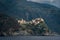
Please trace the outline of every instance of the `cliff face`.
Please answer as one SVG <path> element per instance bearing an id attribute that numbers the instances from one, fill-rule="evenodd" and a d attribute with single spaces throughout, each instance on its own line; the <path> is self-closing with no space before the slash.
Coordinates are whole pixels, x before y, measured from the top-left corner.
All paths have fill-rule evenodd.
<path id="1" fill-rule="evenodd" d="M 5 36 L 9 35 L 13 35 L 11 33 L 16 31 L 17 29 L 18 31 L 19 26 L 18 21 L 17 23 L 16 19 L 10 17 L 4 14 L 0 14 L 0 35 L 7 35 Z"/>

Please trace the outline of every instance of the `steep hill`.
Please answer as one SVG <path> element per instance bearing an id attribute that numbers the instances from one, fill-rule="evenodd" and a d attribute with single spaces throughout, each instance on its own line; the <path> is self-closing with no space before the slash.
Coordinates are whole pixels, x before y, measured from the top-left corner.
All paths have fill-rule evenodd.
<path id="1" fill-rule="evenodd" d="M 0 36 L 2 36 L 13 35 L 10 33 L 16 32 L 17 29 L 18 31 L 19 26 L 18 22 L 13 18 L 10 17 L 5 14 L 0 14 Z"/>
<path id="2" fill-rule="evenodd" d="M 41 4 L 32 2 L 28 2 L 24 0 L 10 0 L 6 1 L 8 0 L 3 1 L 1 0 L 0 3 L 0 12 L 7 13 L 7 14 L 11 16 L 19 19 L 22 18 L 26 20 L 30 20 L 36 18 L 43 17 L 41 18 L 45 19 L 46 22 L 51 30 L 56 32 L 59 33 L 60 33 L 60 18 L 59 20 L 60 14 L 60 8 L 58 8 L 52 5 L 48 4 Z M 8 14 L 8 13 L 9 13 L 10 14 Z"/>

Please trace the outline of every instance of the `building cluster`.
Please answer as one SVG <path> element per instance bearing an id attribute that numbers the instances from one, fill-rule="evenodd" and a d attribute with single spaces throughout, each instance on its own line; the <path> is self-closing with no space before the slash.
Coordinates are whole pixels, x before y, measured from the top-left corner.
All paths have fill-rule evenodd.
<path id="1" fill-rule="evenodd" d="M 36 24 L 35 25 L 41 22 L 44 22 L 44 19 L 42 18 L 35 18 L 37 19 L 33 19 L 32 21 L 27 21 L 23 19 L 19 20 L 18 21 L 19 24 L 30 24 L 28 23 L 32 24 Z"/>
<path id="2" fill-rule="evenodd" d="M 17 21 L 19 22 L 17 23 L 22 24 L 26 24 L 26 21 L 23 19 Z"/>

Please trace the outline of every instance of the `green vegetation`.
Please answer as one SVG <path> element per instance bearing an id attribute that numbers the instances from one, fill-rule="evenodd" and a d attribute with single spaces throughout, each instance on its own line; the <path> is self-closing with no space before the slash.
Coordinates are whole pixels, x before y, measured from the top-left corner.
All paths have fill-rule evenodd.
<path id="1" fill-rule="evenodd" d="M 42 22 L 38 24 L 37 25 L 31 24 L 29 23 L 29 24 L 20 24 L 21 28 L 20 28 L 20 31 L 24 31 L 21 35 L 24 35 L 25 34 L 27 37 L 28 35 L 32 35 L 32 36 L 42 36 L 42 35 L 45 35 L 45 33 L 48 33 L 49 34 L 49 30 L 48 27 L 45 22 Z M 24 33 L 26 31 L 26 33 Z M 26 34 L 26 33 L 28 33 Z M 20 33 L 21 33 L 21 32 Z M 24 34 L 23 33 L 24 33 Z M 27 35 L 28 34 L 28 35 Z"/>
<path id="2" fill-rule="evenodd" d="M 4 14 L 0 14 L 0 36 L 13 36 L 17 35 L 26 36 L 45 36 L 46 34 L 46 36 L 51 34 L 51 32 L 48 27 L 46 23 L 43 21 L 38 22 L 40 21 L 36 22 L 32 23 L 34 22 L 31 23 L 27 22 L 19 25 L 16 19 L 11 18 L 11 17 Z M 24 21 L 24 20 L 23 19 L 23 21 Z M 36 24 L 37 23 L 39 24 Z"/>
<path id="3" fill-rule="evenodd" d="M 0 36 L 8 36 L 13 35 L 13 33 L 17 31 L 20 26 L 19 25 L 17 21 L 16 19 L 15 21 L 15 19 L 11 17 L 6 15 L 7 14 L 0 14 Z"/>

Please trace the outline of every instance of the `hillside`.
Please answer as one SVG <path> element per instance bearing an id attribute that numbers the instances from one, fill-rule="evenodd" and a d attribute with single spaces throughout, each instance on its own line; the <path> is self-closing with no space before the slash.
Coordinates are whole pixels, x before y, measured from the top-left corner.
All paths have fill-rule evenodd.
<path id="1" fill-rule="evenodd" d="M 35 18 L 39 18 L 39 17 L 44 18 L 49 28 L 50 28 L 51 30 L 60 34 L 60 20 L 59 17 L 60 17 L 60 8 L 58 8 L 54 6 L 49 4 L 39 4 L 40 3 L 28 2 L 23 0 L 16 0 L 15 1 L 13 0 L 13 1 L 11 0 L 10 1 L 0 1 L 0 3 L 1 5 L 0 5 L 0 12 L 6 13 L 9 15 L 15 18 L 20 19 L 21 18 L 22 19 L 22 18 L 26 20 L 31 20 Z M 8 13 L 9 13 L 9 14 Z"/>
<path id="2" fill-rule="evenodd" d="M 32 18 L 32 21 L 26 22 L 24 23 L 23 21 L 25 20 L 21 20 L 20 24 L 19 22 L 18 24 L 17 20 L 5 14 L 0 14 L 0 36 L 14 36 L 18 35 L 23 36 L 51 36 L 55 35 L 54 36 L 59 34 L 56 34 L 50 30 L 45 22 L 42 18 L 37 18 L 33 20 Z M 35 21 L 35 22 L 34 23 L 34 21 Z M 23 24 L 22 25 L 22 23 L 23 23 Z"/>
<path id="3" fill-rule="evenodd" d="M 27 21 L 23 19 L 18 21 L 18 23 L 19 23 L 21 27 L 19 29 L 19 34 L 22 36 L 54 36 L 59 35 L 55 32 L 52 32 L 48 27 L 44 20 L 45 19 L 39 18 L 35 18 L 37 19 L 32 19 L 31 21 Z"/>
<path id="4" fill-rule="evenodd" d="M 5 36 L 14 35 L 12 33 L 16 32 L 18 29 L 19 27 L 20 29 L 20 27 L 16 19 L 10 17 L 5 14 L 0 14 L 0 36 Z"/>

